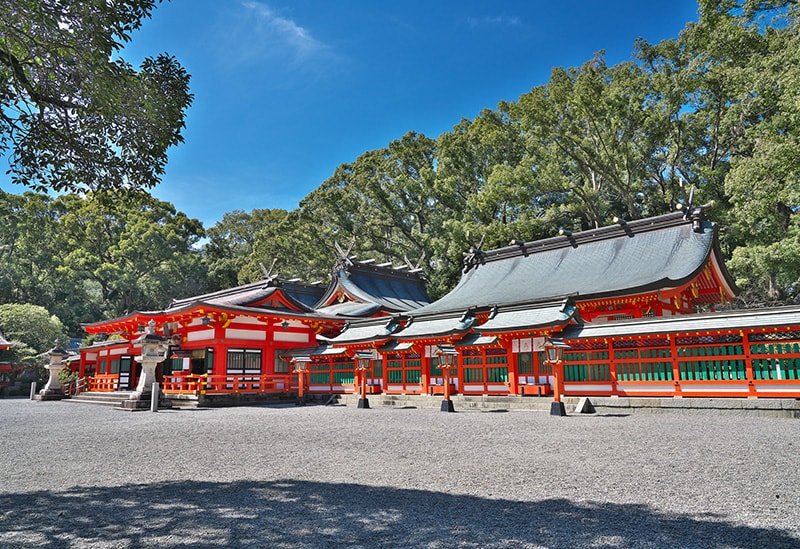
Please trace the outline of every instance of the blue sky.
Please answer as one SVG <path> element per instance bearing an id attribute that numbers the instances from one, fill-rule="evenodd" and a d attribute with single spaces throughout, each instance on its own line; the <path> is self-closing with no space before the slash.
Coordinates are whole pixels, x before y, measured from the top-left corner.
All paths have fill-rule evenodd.
<path id="1" fill-rule="evenodd" d="M 210 227 L 227 211 L 272 208 L 290 209 L 332 174 L 335 168 L 414 130 L 433 138 L 449 130 L 463 118 L 474 118 L 483 108 L 494 108 L 500 100 L 512 101 L 535 86 L 548 82 L 552 67 L 578 66 L 602 49 L 610 65 L 630 58 L 637 36 L 653 42 L 677 36 L 687 21 L 696 20 L 696 0 L 645 1 L 637 0 L 418 1 L 240 0 L 175 0 L 159 5 L 123 53 L 123 58 L 137 66 L 144 56 L 167 52 L 177 57 L 190 73 L 194 102 L 188 113 L 184 144 L 171 149 L 167 173 L 153 194 Z M 2 189 L 21 194 L 25 189 L 2 179 Z"/>

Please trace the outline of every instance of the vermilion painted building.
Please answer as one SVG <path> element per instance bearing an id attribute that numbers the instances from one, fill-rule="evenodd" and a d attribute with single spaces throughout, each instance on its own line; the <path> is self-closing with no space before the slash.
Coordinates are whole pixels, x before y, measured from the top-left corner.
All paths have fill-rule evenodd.
<path id="1" fill-rule="evenodd" d="M 90 384 L 94 391 L 133 388 L 136 375 L 131 341 L 151 318 L 173 342 L 162 380 L 167 392 L 179 399 L 233 393 L 295 392 L 298 387 L 290 362 L 301 361 L 306 369 L 306 391 L 321 393 L 354 392 L 361 381 L 354 356 L 370 356 L 364 379 L 370 393 L 437 394 L 445 391 L 437 353 L 444 345 L 454 350 L 458 360 L 448 390 L 471 395 L 551 395 L 555 382 L 551 366 L 543 360 L 543 345 L 547 337 L 563 338 L 570 347 L 564 356 L 564 395 L 800 397 L 800 308 L 785 308 L 756 311 L 712 312 L 715 306 L 729 302 L 737 291 L 725 268 L 719 248 L 717 226 L 705 219 L 703 206 L 689 211 L 629 222 L 621 221 L 603 228 L 531 242 L 517 242 L 496 250 L 467 252 L 461 281 L 451 292 L 433 303 L 428 299 L 420 273 L 341 255 L 328 287 L 272 278 L 229 290 L 175 302 L 163 311 L 140 313 L 87 326 L 89 333 L 117 333 L 126 340 L 96 345 L 81 351 L 81 373 L 95 372 Z"/>
<path id="2" fill-rule="evenodd" d="M 570 348 L 565 354 L 565 395 L 730 396 L 799 396 L 800 327 L 797 308 L 755 312 L 693 314 L 730 301 L 737 291 L 721 260 L 716 226 L 705 219 L 703 208 L 695 208 L 688 215 L 677 213 L 605 227 L 487 251 L 475 250 L 465 256 L 465 270 L 457 287 L 437 302 L 387 319 L 367 319 L 351 323 L 329 343 L 348 352 L 373 351 L 375 366 L 369 374 L 369 385 L 390 393 L 442 393 L 443 378 L 436 353 L 440 346 L 453 346 L 458 354 L 457 372 L 449 389 L 465 394 L 549 394 L 554 386 L 552 367 L 544 361 L 543 345 L 547 337 L 563 338 Z"/>
<path id="3" fill-rule="evenodd" d="M 378 316 L 397 312 L 429 303 L 420 272 L 409 272 L 405 269 L 342 258 L 334 270 L 330 285 L 310 284 L 270 276 L 261 281 L 226 290 L 174 301 L 164 310 L 133 313 L 124 317 L 86 325 L 86 332 L 112 334 L 115 338 L 82 349 L 78 373 L 89 378 L 89 391 L 127 391 L 136 387 L 138 372 L 134 357 L 141 352 L 132 344 L 150 320 L 155 320 L 158 332 L 170 340 L 168 359 L 161 367 L 160 379 L 166 393 L 189 398 L 213 394 L 286 392 L 292 389 L 290 366 L 284 356 L 288 350 L 316 345 L 316 337 L 335 336 L 352 316 Z"/>

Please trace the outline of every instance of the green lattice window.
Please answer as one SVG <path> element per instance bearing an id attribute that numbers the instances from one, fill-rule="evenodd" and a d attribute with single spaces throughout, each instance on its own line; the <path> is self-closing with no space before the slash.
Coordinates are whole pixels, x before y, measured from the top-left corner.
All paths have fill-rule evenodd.
<path id="1" fill-rule="evenodd" d="M 487 370 L 487 381 L 491 383 L 508 383 L 508 367 L 488 367 Z"/>
<path id="2" fill-rule="evenodd" d="M 330 385 L 331 374 L 329 372 L 325 372 L 317 373 L 313 372 L 309 374 L 309 383 L 312 385 Z"/>
<path id="3" fill-rule="evenodd" d="M 483 368 L 463 368 L 464 375 L 464 379 L 465 383 L 476 382 L 483 382 Z"/>
<path id="4" fill-rule="evenodd" d="M 355 379 L 354 372 L 352 371 L 336 371 L 333 375 L 334 385 L 340 385 L 353 384 Z"/>

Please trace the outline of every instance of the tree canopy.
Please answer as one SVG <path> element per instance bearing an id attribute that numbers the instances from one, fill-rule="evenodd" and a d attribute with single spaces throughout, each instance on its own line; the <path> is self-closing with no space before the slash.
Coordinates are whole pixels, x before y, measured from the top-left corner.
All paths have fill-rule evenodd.
<path id="1" fill-rule="evenodd" d="M 174 57 L 164 54 L 146 58 L 137 71 L 117 55 L 121 46 L 151 13 L 156 0 L 129 0 L 74 2 L 58 0 L 5 0 L 0 6 L 0 155 L 9 155 L 12 181 L 40 191 L 96 191 L 114 189 L 147 189 L 159 182 L 167 161 L 167 148 L 182 141 L 185 111 L 193 100 L 188 88 L 189 76 Z"/>
<path id="2" fill-rule="evenodd" d="M 12 362 L 16 363 L 35 359 L 35 357 L 53 348 L 55 343 L 58 339 L 61 345 L 66 344 L 66 333 L 65 328 L 61 322 L 55 315 L 51 315 L 45 308 L 39 306 L 27 304 L 2 304 L 0 308 L 0 324 L 3 328 L 5 338 L 12 343 L 11 349 L 7 352 Z"/>

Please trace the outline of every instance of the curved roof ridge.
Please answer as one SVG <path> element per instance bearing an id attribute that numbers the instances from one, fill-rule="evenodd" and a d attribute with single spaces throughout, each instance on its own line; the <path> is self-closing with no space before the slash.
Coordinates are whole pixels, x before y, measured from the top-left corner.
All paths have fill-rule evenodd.
<path id="1" fill-rule="evenodd" d="M 680 212 L 629 222 L 622 221 L 618 224 L 573 234 L 568 232 L 560 236 L 479 253 L 466 268 L 457 286 L 440 300 L 410 312 L 414 315 L 458 310 L 470 306 L 507 305 L 540 301 L 571 295 L 578 299 L 594 299 L 676 288 L 696 277 L 714 256 L 716 266 L 724 265 L 719 250 L 716 225 L 702 219 L 702 208 L 697 208 L 688 216 Z"/>

